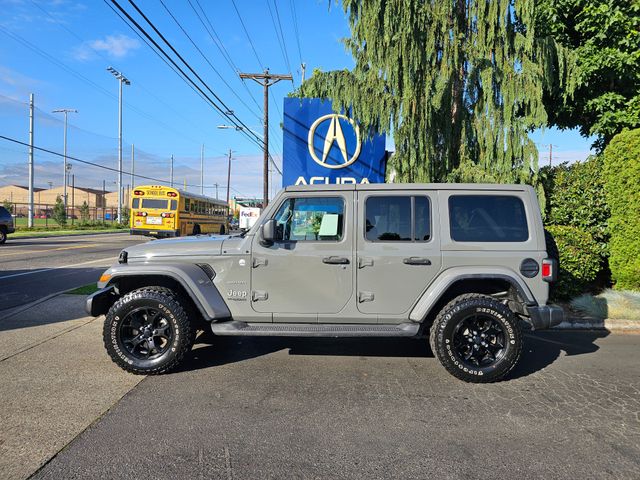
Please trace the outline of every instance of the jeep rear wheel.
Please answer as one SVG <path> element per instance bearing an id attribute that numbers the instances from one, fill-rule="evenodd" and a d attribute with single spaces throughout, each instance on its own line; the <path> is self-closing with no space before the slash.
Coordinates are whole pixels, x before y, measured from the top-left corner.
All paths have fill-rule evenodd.
<path id="1" fill-rule="evenodd" d="M 104 344 L 112 360 L 123 369 L 136 374 L 158 374 L 168 372 L 179 364 L 185 354 L 193 345 L 195 332 L 190 323 L 185 310 L 175 297 L 158 290 L 148 288 L 133 291 L 125 295 L 112 306 L 106 316 L 103 333 Z"/>
<path id="2" fill-rule="evenodd" d="M 435 320 L 430 332 L 430 342 L 433 353 L 448 372 L 460 379 L 468 382 L 483 383 L 497 381 L 505 377 L 517 363 L 522 349 L 522 336 L 520 322 L 513 312 L 502 303 L 489 296 L 477 294 L 468 294 L 457 297 L 446 305 Z"/>

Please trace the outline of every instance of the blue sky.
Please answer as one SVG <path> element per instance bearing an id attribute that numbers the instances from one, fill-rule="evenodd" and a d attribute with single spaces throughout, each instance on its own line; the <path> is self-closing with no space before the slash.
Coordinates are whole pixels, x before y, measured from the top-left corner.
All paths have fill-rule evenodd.
<path id="1" fill-rule="evenodd" d="M 50 112 L 63 107 L 80 111 L 69 116 L 69 155 L 110 166 L 117 167 L 117 81 L 105 69 L 111 65 L 131 79 L 131 86 L 124 86 L 124 170 L 130 170 L 130 143 L 135 143 L 137 173 L 168 180 L 170 156 L 175 155 L 175 183 L 199 184 L 200 148 L 205 145 L 205 185 L 226 184 L 226 150 L 233 149 L 232 195 L 247 196 L 261 195 L 261 154 L 259 148 L 237 131 L 216 129 L 217 125 L 228 123 L 189 88 L 103 1 L 44 0 L 0 0 L 0 134 L 28 142 L 28 98 L 34 92 L 36 107 L 36 145 L 62 152 L 62 116 Z M 307 76 L 316 68 L 328 70 L 354 66 L 340 40 L 350 34 L 343 10 L 335 5 L 330 10 L 328 0 L 234 0 L 250 37 L 246 35 L 232 0 L 199 0 L 214 30 L 210 36 L 189 4 L 198 9 L 197 1 L 164 0 L 165 5 L 207 57 L 205 61 L 158 0 L 140 0 L 136 3 L 209 85 L 246 125 L 261 133 L 262 88 L 251 81 L 241 82 L 233 68 L 254 73 L 268 66 L 273 73 L 292 73 L 295 87 L 300 84 L 300 61 L 307 63 Z M 548 154 L 548 143 L 553 144 L 554 162 L 579 160 L 587 157 L 591 141 L 580 137 L 576 132 L 559 132 L 553 129 L 533 134 L 544 160 Z M 27 149 L 0 139 L 0 185 L 27 182 Z M 283 139 L 279 125 L 282 119 L 282 98 L 293 88 L 291 82 L 281 82 L 270 88 L 271 153 L 280 165 Z M 36 153 L 36 186 L 62 183 L 62 159 L 45 153 Z M 101 187 L 103 179 L 111 190 L 116 174 L 72 162 L 77 186 Z M 284 38 L 284 55 L 276 34 L 280 24 Z M 275 173 L 272 182 L 280 186 L 280 177 Z M 206 188 L 205 194 L 215 195 L 214 187 Z M 120 3 L 132 12 L 131 6 L 124 0 Z"/>

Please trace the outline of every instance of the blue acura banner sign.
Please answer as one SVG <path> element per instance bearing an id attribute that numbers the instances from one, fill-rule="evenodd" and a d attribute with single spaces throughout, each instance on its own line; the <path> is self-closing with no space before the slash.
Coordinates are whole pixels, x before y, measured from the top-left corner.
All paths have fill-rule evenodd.
<path id="1" fill-rule="evenodd" d="M 384 135 L 378 135 L 371 139 L 365 140 L 357 124 L 346 115 L 336 114 L 331 107 L 331 102 L 317 99 L 284 98 L 283 168 L 283 188 L 289 185 L 314 184 L 381 183 L 385 181 L 385 172 L 386 156 Z"/>

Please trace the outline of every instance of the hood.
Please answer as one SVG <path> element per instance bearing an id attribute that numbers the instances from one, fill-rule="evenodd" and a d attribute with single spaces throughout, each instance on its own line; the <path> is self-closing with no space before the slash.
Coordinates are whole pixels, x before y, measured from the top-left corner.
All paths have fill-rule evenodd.
<path id="1" fill-rule="evenodd" d="M 193 236 L 156 240 L 126 248 L 126 251 L 129 259 L 143 259 L 148 260 L 155 257 L 203 256 L 220 255 L 223 241 L 230 237 L 225 235 L 197 235 Z"/>

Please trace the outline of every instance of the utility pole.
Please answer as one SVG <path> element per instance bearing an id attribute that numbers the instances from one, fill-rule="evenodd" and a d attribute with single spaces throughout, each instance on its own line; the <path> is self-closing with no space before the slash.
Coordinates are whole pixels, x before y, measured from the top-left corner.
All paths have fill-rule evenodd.
<path id="1" fill-rule="evenodd" d="M 130 180 L 131 186 L 133 189 L 135 178 L 135 155 L 134 144 L 132 144 L 131 147 L 131 178 Z"/>
<path id="2" fill-rule="evenodd" d="M 105 181 L 103 178 L 102 195 L 102 205 L 103 209 L 102 222 L 104 223 L 106 219 L 106 188 Z"/>
<path id="3" fill-rule="evenodd" d="M 263 73 L 239 73 L 240 79 L 251 79 L 263 86 L 264 96 L 264 112 L 263 157 L 263 208 L 267 206 L 269 194 L 269 186 L 268 165 L 269 161 L 268 138 L 268 88 L 274 84 L 282 80 L 293 80 L 291 75 L 271 74 L 267 68 Z"/>
<path id="4" fill-rule="evenodd" d="M 118 223 L 122 223 L 122 207 L 123 203 L 122 184 L 122 167 L 123 169 L 122 160 L 122 89 L 123 83 L 129 86 L 131 82 L 120 72 L 116 70 L 112 67 L 108 67 L 107 70 L 119 80 L 119 98 L 118 121 L 118 128 L 119 132 L 118 139 L 118 179 L 117 183 L 118 193 L 118 209 L 117 211 Z"/>
<path id="5" fill-rule="evenodd" d="M 34 150 L 33 148 L 34 142 L 34 94 L 30 94 L 30 108 L 29 139 L 28 169 L 29 183 L 29 188 L 28 195 L 29 199 L 28 212 L 28 227 L 33 228 L 34 204 L 34 158 L 33 154 Z"/>
<path id="6" fill-rule="evenodd" d="M 552 145 L 550 142 L 549 147 L 549 167 L 553 166 L 552 165 Z"/>
<path id="7" fill-rule="evenodd" d="M 72 199 L 71 204 L 71 224 L 74 225 L 75 209 L 75 174 L 72 174 L 72 181 L 71 186 L 72 190 L 71 195 Z"/>
<path id="8" fill-rule="evenodd" d="M 217 201 L 218 199 L 218 183 L 215 183 L 214 185 L 215 187 L 216 197 L 215 197 Z"/>
<path id="9" fill-rule="evenodd" d="M 226 202 L 227 206 L 229 205 L 230 193 L 230 177 L 231 169 L 232 151 L 233 150 L 229 149 L 228 156 L 228 168 L 227 183 Z"/>
<path id="10" fill-rule="evenodd" d="M 173 189 L 174 183 L 174 159 L 173 155 L 171 155 L 170 170 L 170 185 Z"/>
<path id="11" fill-rule="evenodd" d="M 201 160 L 200 171 L 201 169 L 200 176 L 200 184 L 201 182 L 200 189 L 200 194 L 204 196 L 204 144 L 202 144 L 201 151 Z"/>
<path id="12" fill-rule="evenodd" d="M 306 63 L 303 62 L 301 65 L 301 82 L 302 84 L 305 80 L 306 64 Z"/>
<path id="13" fill-rule="evenodd" d="M 67 174 L 68 176 L 67 167 L 67 133 L 68 117 L 68 113 L 78 113 L 78 110 L 72 109 L 57 109 L 52 111 L 52 113 L 64 113 L 64 123 L 63 146 L 63 155 L 64 161 L 63 165 L 64 175 L 63 200 L 66 212 L 68 202 L 67 189 Z"/>

